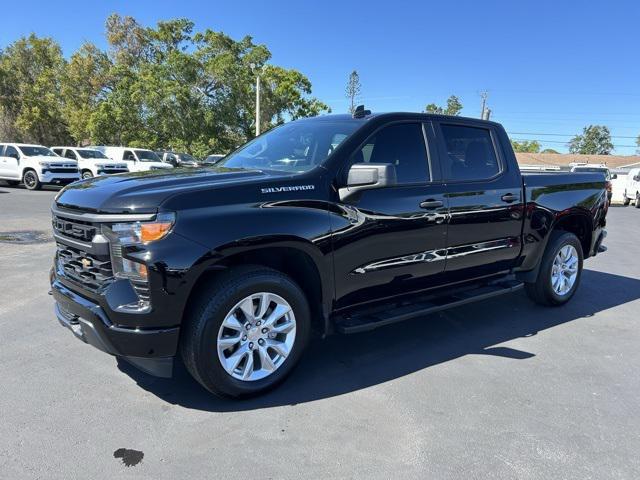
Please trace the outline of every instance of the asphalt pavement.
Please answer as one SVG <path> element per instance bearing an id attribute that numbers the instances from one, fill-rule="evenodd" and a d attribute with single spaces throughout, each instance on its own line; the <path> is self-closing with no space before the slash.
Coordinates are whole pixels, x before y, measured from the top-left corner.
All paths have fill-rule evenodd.
<path id="1" fill-rule="evenodd" d="M 0 479 L 83 479 L 120 478 L 295 479 L 355 478 L 378 479 L 640 479 L 640 260 L 640 209 L 617 207 L 609 210 L 607 252 L 587 261 L 580 288 L 569 306 L 543 309 L 520 292 L 362 334 L 314 341 L 292 376 L 277 391 L 246 401 L 223 401 L 208 394 L 180 368 L 175 379 L 155 379 L 78 341 L 56 322 L 47 281 L 55 244 L 51 241 L 49 208 L 56 190 L 33 192 L 0 185 Z M 31 236 L 16 238 L 15 231 L 31 232 Z"/>

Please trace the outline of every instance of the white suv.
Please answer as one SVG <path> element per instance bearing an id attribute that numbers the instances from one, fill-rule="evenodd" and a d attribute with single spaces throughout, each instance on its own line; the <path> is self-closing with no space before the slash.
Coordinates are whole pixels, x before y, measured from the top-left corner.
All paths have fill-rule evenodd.
<path id="1" fill-rule="evenodd" d="M 147 149 L 106 146 L 93 146 L 88 148 L 97 149 L 114 161 L 119 162 L 126 163 L 130 172 L 135 172 L 165 169 L 172 169 L 173 166 L 162 161 L 155 152 Z"/>
<path id="2" fill-rule="evenodd" d="M 82 178 L 85 179 L 108 174 L 123 173 L 130 172 L 125 162 L 115 162 L 109 159 L 105 154 L 98 150 L 87 148 L 65 147 L 57 146 L 50 148 L 58 155 L 70 159 L 77 160 L 80 173 Z"/>
<path id="3" fill-rule="evenodd" d="M 27 189 L 34 190 L 40 189 L 43 184 L 65 185 L 80 179 L 77 161 L 60 158 L 52 151 L 45 146 L 10 143 L 0 143 L 0 179 L 6 181 L 11 185 L 17 185 L 22 181 Z"/>

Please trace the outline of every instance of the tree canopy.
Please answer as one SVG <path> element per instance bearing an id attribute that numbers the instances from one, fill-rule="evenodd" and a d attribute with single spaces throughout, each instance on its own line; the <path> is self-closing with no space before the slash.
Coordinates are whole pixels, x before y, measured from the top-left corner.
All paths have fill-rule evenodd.
<path id="1" fill-rule="evenodd" d="M 539 153 L 541 146 L 539 142 L 535 140 L 532 141 L 526 140 L 519 141 L 513 140 L 511 142 L 515 152 L 532 153 Z"/>
<path id="2" fill-rule="evenodd" d="M 442 114 L 447 115 L 458 116 L 462 110 L 463 106 L 461 102 L 457 96 L 452 95 L 447 99 L 447 103 L 446 107 L 442 107 L 437 105 L 433 103 L 429 104 L 425 107 L 425 111 L 428 113 Z"/>
<path id="3" fill-rule="evenodd" d="M 328 105 L 311 96 L 312 85 L 308 78 L 299 71 L 270 64 L 271 54 L 266 45 L 256 44 L 250 36 L 237 40 L 211 29 L 194 33 L 194 22 L 183 18 L 159 22 L 155 27 L 145 27 L 131 17 L 113 14 L 105 22 L 108 49 L 103 51 L 92 43 L 86 43 L 66 59 L 55 40 L 32 35 L 18 40 L 0 52 L 0 136 L 6 139 L 46 144 L 107 144 L 176 149 L 200 156 L 215 152 L 225 152 L 250 139 L 255 131 L 255 86 L 257 74 L 261 79 L 261 124 L 269 128 L 286 120 L 316 115 L 329 111 Z"/>
<path id="4" fill-rule="evenodd" d="M 350 73 L 347 85 L 345 91 L 345 95 L 349 100 L 349 107 L 348 112 L 352 114 L 354 113 L 356 107 L 356 103 L 361 93 L 361 85 L 358 72 L 354 70 Z"/>
<path id="5" fill-rule="evenodd" d="M 614 147 L 611 139 L 611 135 L 608 127 L 599 125 L 591 125 L 583 128 L 582 134 L 577 135 L 569 142 L 569 149 L 571 153 L 580 154 L 603 155 L 610 155 Z"/>

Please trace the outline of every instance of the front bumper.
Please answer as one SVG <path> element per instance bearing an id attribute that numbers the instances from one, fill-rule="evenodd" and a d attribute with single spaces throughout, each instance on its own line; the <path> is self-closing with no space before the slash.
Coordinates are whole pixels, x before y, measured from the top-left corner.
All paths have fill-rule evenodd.
<path id="1" fill-rule="evenodd" d="M 51 281 L 51 292 L 56 302 L 55 307 L 55 313 L 60 324 L 70 330 L 76 338 L 106 353 L 123 358 L 138 368 L 152 375 L 169 378 L 172 374 L 173 361 L 177 346 L 179 333 L 179 328 L 148 329 L 130 328 L 119 327 L 112 324 L 101 306 L 79 295 L 63 285 L 52 272 Z"/>
<path id="2" fill-rule="evenodd" d="M 65 173 L 48 172 L 44 173 L 38 173 L 39 180 L 41 183 L 52 184 L 66 185 L 75 181 L 80 180 L 80 174 L 76 172 L 77 173 Z"/>

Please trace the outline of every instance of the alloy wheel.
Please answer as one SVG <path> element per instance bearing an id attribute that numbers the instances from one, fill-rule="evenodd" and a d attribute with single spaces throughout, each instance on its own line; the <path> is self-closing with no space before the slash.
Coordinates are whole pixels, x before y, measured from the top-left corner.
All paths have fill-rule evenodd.
<path id="1" fill-rule="evenodd" d="M 285 361 L 294 346 L 296 334 L 296 319 L 292 308 L 286 300 L 273 293 L 261 292 L 247 296 L 235 305 L 226 315 L 219 329 L 217 340 L 217 350 L 218 358 L 226 372 L 234 378 L 243 381 L 256 381 L 267 377 L 275 372 Z"/>
<path id="2" fill-rule="evenodd" d="M 28 171 L 24 176 L 24 183 L 26 187 L 30 189 L 34 188 L 37 183 L 37 178 L 34 172 Z"/>
<path id="3" fill-rule="evenodd" d="M 572 289 L 577 278 L 578 271 L 579 259 L 577 251 L 573 245 L 564 245 L 559 251 L 554 260 L 552 267 L 551 278 L 551 282 L 553 290 L 557 295 L 562 296 L 567 295 Z"/>

